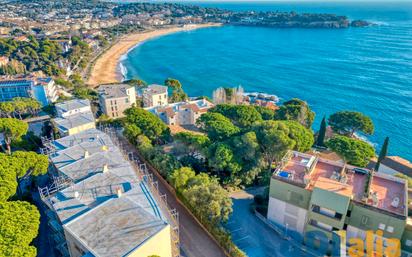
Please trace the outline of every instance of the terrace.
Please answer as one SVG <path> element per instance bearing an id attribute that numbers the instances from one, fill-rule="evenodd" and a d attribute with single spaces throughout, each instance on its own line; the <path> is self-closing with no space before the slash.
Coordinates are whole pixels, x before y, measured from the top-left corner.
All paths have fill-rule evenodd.
<path id="1" fill-rule="evenodd" d="M 406 216 L 407 186 L 405 180 L 388 175 L 365 170 L 366 173 L 359 172 L 359 168 L 339 162 L 323 159 L 313 155 L 290 151 L 285 155 L 280 164 L 276 169 L 273 175 L 274 178 L 293 184 L 300 186 L 310 191 L 315 187 L 347 196 L 355 201 L 386 211 L 396 214 Z M 368 185 L 369 175 L 371 178 L 370 185 Z M 365 192 L 368 186 L 370 191 Z M 372 175 L 367 174 L 368 171 Z"/>
<path id="2" fill-rule="evenodd" d="M 279 179 L 294 183 L 304 187 L 310 182 L 310 175 L 314 166 L 316 161 L 316 157 L 310 155 L 292 151 L 289 151 L 282 160 L 280 164 L 276 169 L 273 176 Z"/>
<path id="3" fill-rule="evenodd" d="M 406 202 L 408 189 L 407 191 L 406 181 L 402 179 L 384 174 L 380 173 L 375 173 L 372 179 L 370 186 L 370 195 L 372 196 L 368 199 L 367 204 L 375 207 L 381 209 L 403 216 L 407 216 L 407 209 Z"/>

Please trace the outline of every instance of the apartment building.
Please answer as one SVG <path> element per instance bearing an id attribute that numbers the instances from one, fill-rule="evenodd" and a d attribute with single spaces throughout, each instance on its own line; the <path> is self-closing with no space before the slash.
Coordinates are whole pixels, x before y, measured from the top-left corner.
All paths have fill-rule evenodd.
<path id="1" fill-rule="evenodd" d="M 204 113 L 215 105 L 205 99 L 191 101 L 174 103 L 163 106 L 158 106 L 150 108 L 144 108 L 147 110 L 158 116 L 160 119 L 168 125 L 195 125 L 198 118 Z"/>
<path id="2" fill-rule="evenodd" d="M 0 101 L 9 101 L 16 97 L 20 97 L 33 98 L 40 102 L 42 106 L 46 106 L 58 100 L 58 95 L 57 88 L 52 78 L 23 78 L 21 79 L 12 79 L 0 80 Z"/>
<path id="3" fill-rule="evenodd" d="M 175 226 L 170 223 L 162 208 L 150 190 L 150 183 L 138 177 L 135 166 L 125 159 L 121 152 L 108 135 L 96 129 L 89 129 L 72 136 L 67 136 L 52 142 L 48 147 L 49 157 L 52 165 L 48 175 L 53 178 L 53 183 L 47 187 L 38 189 L 42 200 L 48 208 L 46 212 L 51 230 L 50 238 L 61 256 L 79 257 L 83 256 L 98 257 L 116 257 L 127 256 L 144 257 L 155 255 L 166 257 L 178 257 L 180 252 L 174 252 L 178 247 L 178 233 Z"/>
<path id="4" fill-rule="evenodd" d="M 36 78 L 34 81 L 33 94 L 34 98 L 38 100 L 41 104 L 42 106 L 46 106 L 57 101 L 59 97 L 58 92 L 58 90 L 53 79 L 49 77 L 45 78 Z"/>
<path id="5" fill-rule="evenodd" d="M 335 236 L 343 230 L 346 234 L 346 242 L 353 238 L 365 240 L 368 231 L 383 231 L 382 238 L 374 235 L 374 242 L 378 242 L 377 238 L 381 239 L 386 248 L 390 238 L 399 239 L 402 243 L 402 255 L 407 256 L 412 256 L 412 223 L 408 217 L 408 193 L 407 182 L 402 179 L 333 161 L 323 159 L 313 155 L 290 151 L 283 159 L 272 175 L 270 184 L 269 203 L 267 216 L 268 220 L 281 227 L 291 235 L 302 240 L 306 244 L 314 234 L 318 244 L 326 245 L 330 252 L 333 247 Z M 315 235 L 319 232 L 323 236 Z"/>
<path id="6" fill-rule="evenodd" d="M 154 84 L 152 84 L 142 90 L 143 102 L 145 108 L 149 108 L 159 106 L 163 106 L 168 104 L 168 87 Z"/>
<path id="7" fill-rule="evenodd" d="M 56 112 L 58 117 L 52 120 L 53 123 L 58 130 L 61 136 L 73 135 L 88 129 L 95 128 L 95 119 L 91 109 L 90 102 L 89 100 L 78 99 L 74 99 L 60 103 L 55 105 Z"/>
<path id="8" fill-rule="evenodd" d="M 102 85 L 98 88 L 99 100 L 101 111 L 109 117 L 114 119 L 124 117 L 124 111 L 129 108 L 136 104 L 136 93 L 135 88 L 129 85 L 125 84 L 110 84 L 108 85 Z"/>

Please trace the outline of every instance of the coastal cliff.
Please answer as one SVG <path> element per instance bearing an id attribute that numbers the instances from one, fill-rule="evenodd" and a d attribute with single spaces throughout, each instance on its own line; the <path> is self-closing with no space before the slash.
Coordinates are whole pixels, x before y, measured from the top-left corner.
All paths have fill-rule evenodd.
<path id="1" fill-rule="evenodd" d="M 261 26 L 285 28 L 338 28 L 359 27 L 363 27 L 371 25 L 369 22 L 361 20 L 351 21 L 345 16 L 340 16 L 333 14 L 317 14 L 307 13 L 299 14 L 295 12 L 242 12 L 233 14 L 228 21 L 228 24 L 234 25 L 255 26 Z"/>

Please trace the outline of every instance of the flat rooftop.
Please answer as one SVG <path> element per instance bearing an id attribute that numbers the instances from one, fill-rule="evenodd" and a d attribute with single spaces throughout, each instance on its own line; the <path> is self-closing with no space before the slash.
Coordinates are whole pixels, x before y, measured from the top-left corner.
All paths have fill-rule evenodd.
<path id="1" fill-rule="evenodd" d="M 127 84 L 109 84 L 107 85 L 103 85 L 99 86 L 98 91 L 99 95 L 107 99 L 113 98 L 117 98 L 128 97 L 127 90 L 133 87 Z"/>
<path id="2" fill-rule="evenodd" d="M 59 139 L 53 142 L 56 147 L 56 152 L 51 156 L 51 160 L 57 169 L 60 175 L 70 178 L 73 184 L 57 192 L 48 198 L 61 222 L 65 230 L 81 243 L 95 256 L 125 256 L 138 247 L 151 237 L 167 227 L 168 223 L 162 213 L 158 204 L 143 181 L 139 179 L 132 165 L 128 162 L 106 134 L 95 129 L 90 129 L 77 134 Z"/>
<path id="3" fill-rule="evenodd" d="M 51 143 L 58 149 L 56 150 L 62 150 L 82 143 L 89 142 L 96 142 L 101 146 L 107 145 L 109 146 L 113 146 L 113 144 L 110 138 L 107 134 L 101 132 L 100 130 L 93 128 L 94 129 L 89 129 L 75 135 L 66 136 L 62 138 L 56 140 Z"/>
<path id="4" fill-rule="evenodd" d="M 169 87 L 160 85 L 154 84 L 152 84 L 145 88 L 143 88 L 143 93 L 146 94 L 154 94 L 152 95 L 159 94 L 163 94 L 168 93 L 168 88 Z"/>
<path id="5" fill-rule="evenodd" d="M 87 213 L 74 222 L 65 225 L 66 229 L 73 235 L 81 240 L 88 248 L 93 249 L 94 256 L 110 257 L 119 256 L 126 256 L 141 245 L 148 239 L 162 230 L 168 225 L 165 222 L 157 218 L 136 203 L 129 196 L 124 196 L 120 198 L 113 198 L 105 202 L 96 208 Z"/>
<path id="6" fill-rule="evenodd" d="M 405 180 L 399 178 L 384 174 L 380 173 L 375 173 L 372 179 L 370 187 L 370 193 L 376 196 L 377 202 L 373 204 L 373 200 L 369 199 L 367 204 L 373 205 L 378 208 L 387 210 L 394 213 L 401 215 L 405 214 L 407 210 L 407 189 Z"/>
<path id="7" fill-rule="evenodd" d="M 369 198 L 364 202 L 364 194 L 368 181 L 368 175 L 356 171 L 357 167 L 345 164 L 341 162 L 320 158 L 314 155 L 290 151 L 282 160 L 281 165 L 277 168 L 273 174 L 274 178 L 300 186 L 311 191 L 315 187 L 334 192 L 350 197 L 354 201 L 362 202 L 373 207 L 393 213 L 406 216 L 407 186 L 405 180 L 388 175 L 374 172 L 369 187 Z M 372 171 L 361 168 L 371 173 Z"/>
<path id="8" fill-rule="evenodd" d="M 85 107 L 90 106 L 90 101 L 86 99 L 72 99 L 74 100 L 70 100 L 60 103 L 56 104 L 55 107 L 60 109 L 65 112 Z"/>
<path id="9" fill-rule="evenodd" d="M 91 112 L 87 112 L 83 113 L 80 113 L 69 116 L 65 118 L 56 118 L 52 120 L 55 122 L 59 129 L 65 132 L 69 130 L 70 129 L 81 126 L 86 124 L 93 123 L 95 122 L 95 118 Z"/>
<path id="10" fill-rule="evenodd" d="M 148 107 L 144 109 L 146 110 L 153 113 L 157 115 L 164 113 L 169 117 L 173 117 L 177 112 L 187 110 L 185 109 L 190 109 L 194 112 L 200 112 L 198 113 L 206 112 L 206 111 L 214 106 L 214 104 L 210 102 L 205 99 L 199 99 L 201 100 L 196 100 L 184 102 L 171 103 L 163 106 L 160 106 Z"/>

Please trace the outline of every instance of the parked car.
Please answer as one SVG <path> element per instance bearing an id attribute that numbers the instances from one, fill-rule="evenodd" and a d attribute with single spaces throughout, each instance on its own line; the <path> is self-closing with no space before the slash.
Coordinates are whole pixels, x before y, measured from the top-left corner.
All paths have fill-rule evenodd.
<path id="1" fill-rule="evenodd" d="M 353 171 L 357 174 L 365 175 L 369 174 L 369 171 L 365 169 L 358 168 L 354 168 Z"/>

